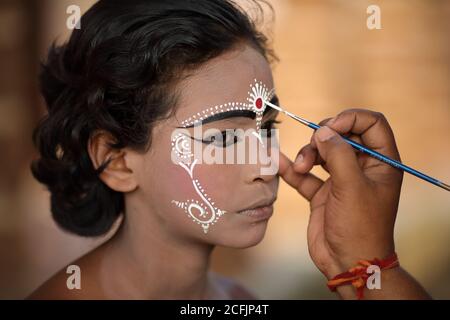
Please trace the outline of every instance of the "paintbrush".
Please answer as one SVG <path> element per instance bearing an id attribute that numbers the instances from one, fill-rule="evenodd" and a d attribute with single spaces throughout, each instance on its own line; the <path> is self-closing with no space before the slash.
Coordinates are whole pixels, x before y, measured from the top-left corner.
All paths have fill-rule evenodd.
<path id="1" fill-rule="evenodd" d="M 355 142 L 348 138 L 342 136 L 342 138 L 354 148 L 357 150 L 369 155 L 393 167 L 404 171 L 410 173 L 410 174 L 448 191 L 450 191 L 450 186 L 443 182 L 431 177 L 400 162 L 390 158 L 380 153 L 370 149 L 360 144 Z M 278 106 L 273 104 L 269 101 L 265 101 L 266 105 L 285 114 L 303 124 L 315 130 L 320 129 L 320 126 L 304 119 L 285 110 Z"/>

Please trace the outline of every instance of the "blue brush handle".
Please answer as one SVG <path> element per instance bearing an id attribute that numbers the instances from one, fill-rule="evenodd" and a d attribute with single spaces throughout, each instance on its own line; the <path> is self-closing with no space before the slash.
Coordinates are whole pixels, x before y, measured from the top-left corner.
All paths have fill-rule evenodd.
<path id="1" fill-rule="evenodd" d="M 436 179 L 422 173 L 410 167 L 405 165 L 398 161 L 392 159 L 382 154 L 368 148 L 345 137 L 341 137 L 354 148 L 375 158 L 391 166 L 407 172 L 417 177 L 429 182 L 446 190 L 450 192 L 450 186 Z M 319 129 L 320 127 L 319 125 L 309 122 L 308 125 L 311 128 L 315 130 Z"/>

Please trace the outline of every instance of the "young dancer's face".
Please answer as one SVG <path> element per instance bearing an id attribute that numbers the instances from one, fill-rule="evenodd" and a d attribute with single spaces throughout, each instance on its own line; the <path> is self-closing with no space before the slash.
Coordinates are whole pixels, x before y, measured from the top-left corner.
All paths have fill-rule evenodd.
<path id="1" fill-rule="evenodd" d="M 277 114 L 263 102 L 276 99 L 270 66 L 261 54 L 249 46 L 243 46 L 203 65 L 177 87 L 179 94 L 178 105 L 174 116 L 159 123 L 152 131 L 152 144 L 148 153 L 144 155 L 142 170 L 138 173 L 139 195 L 142 203 L 150 208 L 149 212 L 156 214 L 162 227 L 179 236 L 219 245 L 242 248 L 254 245 L 262 240 L 272 211 L 278 188 L 278 177 L 275 170 L 264 171 L 263 167 L 274 166 L 276 148 L 271 138 L 265 136 L 259 129 L 270 129 Z M 242 130 L 247 135 L 239 138 L 232 129 Z M 264 164 L 260 157 L 261 152 L 270 157 Z M 258 155 L 256 161 L 250 161 L 251 153 Z M 230 149 L 234 149 L 234 156 L 226 158 Z M 208 155 L 214 157 L 216 162 L 206 159 Z M 244 156 L 239 163 L 238 156 Z"/>

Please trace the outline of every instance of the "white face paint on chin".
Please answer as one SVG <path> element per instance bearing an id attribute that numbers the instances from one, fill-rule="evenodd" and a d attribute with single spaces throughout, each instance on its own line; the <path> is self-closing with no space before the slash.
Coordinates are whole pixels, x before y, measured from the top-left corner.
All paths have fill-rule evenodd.
<path id="1" fill-rule="evenodd" d="M 179 159 L 178 164 L 186 171 L 190 178 L 194 189 L 200 198 L 200 201 L 192 199 L 182 201 L 172 200 L 171 202 L 184 211 L 191 219 L 202 227 L 204 233 L 207 234 L 211 225 L 214 225 L 226 211 L 215 207 L 215 204 L 207 194 L 201 185 L 198 179 L 195 179 L 194 170 L 198 160 L 194 156 L 191 150 L 191 142 L 190 138 L 183 134 L 179 133 L 174 136 L 172 140 L 172 151 L 177 159 Z M 259 82 L 255 79 L 248 92 L 247 102 L 228 102 L 223 104 L 208 108 L 196 114 L 181 122 L 182 127 L 186 128 L 200 123 L 205 119 L 216 114 L 236 110 L 247 110 L 256 112 L 256 132 L 253 132 L 263 146 L 261 135 L 261 125 L 264 112 L 267 106 L 265 102 L 271 100 L 274 94 L 274 89 L 269 91 L 265 85 L 260 81 Z"/>

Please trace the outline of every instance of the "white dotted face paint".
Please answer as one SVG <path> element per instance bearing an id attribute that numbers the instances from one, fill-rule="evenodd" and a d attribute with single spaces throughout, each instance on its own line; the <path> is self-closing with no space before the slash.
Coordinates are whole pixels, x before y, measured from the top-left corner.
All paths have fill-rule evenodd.
<path id="1" fill-rule="evenodd" d="M 171 200 L 177 207 L 183 209 L 188 216 L 195 222 L 201 226 L 205 235 L 212 224 L 213 226 L 226 211 L 215 207 L 214 203 L 205 191 L 198 180 L 199 179 L 195 179 L 194 169 L 198 161 L 192 152 L 191 139 L 183 133 L 177 133 L 172 139 L 172 151 L 178 160 L 177 164 L 181 166 L 187 173 L 192 181 L 193 188 L 200 198 L 200 201 L 192 199 L 184 201 Z M 274 89 L 269 91 L 265 85 L 255 79 L 248 92 L 247 102 L 229 102 L 208 108 L 196 114 L 181 122 L 181 126 L 185 128 L 201 123 L 205 119 L 213 115 L 229 111 L 240 110 L 247 110 L 256 112 L 256 131 L 255 133 L 262 145 L 261 130 L 261 124 L 266 105 L 265 101 L 270 101 L 274 94 Z"/>
<path id="2" fill-rule="evenodd" d="M 247 102 L 227 102 L 227 103 L 208 108 L 200 112 L 181 122 L 182 127 L 189 127 L 197 124 L 209 117 L 219 113 L 236 110 L 245 110 L 254 111 L 256 114 L 256 129 L 259 134 L 262 118 L 267 105 L 266 105 L 265 101 L 269 101 L 274 95 L 274 89 L 269 91 L 265 85 L 261 81 L 259 82 L 255 79 L 253 84 L 250 84 L 250 90 L 248 93 Z"/>
<path id="3" fill-rule="evenodd" d="M 198 160 L 192 158 L 195 158 L 191 150 L 191 142 L 190 138 L 184 134 L 180 133 L 175 135 L 172 141 L 172 150 L 175 154 L 175 155 L 179 160 L 178 164 L 187 172 L 192 182 L 194 189 L 202 201 L 192 199 L 184 201 L 184 202 L 173 200 L 172 201 L 176 206 L 184 210 L 192 220 L 201 226 L 205 234 L 208 232 L 210 225 L 214 225 L 217 221 L 225 212 L 225 211 L 214 206 L 214 203 L 205 191 L 198 180 L 194 176 L 194 170 Z"/>

